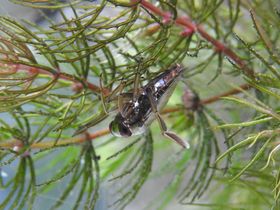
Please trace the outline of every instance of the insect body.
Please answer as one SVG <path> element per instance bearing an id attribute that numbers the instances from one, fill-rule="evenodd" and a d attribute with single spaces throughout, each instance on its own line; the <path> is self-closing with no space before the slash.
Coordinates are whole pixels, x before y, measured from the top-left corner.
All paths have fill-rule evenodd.
<path id="1" fill-rule="evenodd" d="M 173 140 L 185 148 L 189 145 L 187 145 L 174 133 L 166 130 L 167 128 L 158 111 L 162 109 L 167 102 L 175 87 L 178 82 L 178 80 L 183 71 L 183 67 L 181 65 L 177 64 L 150 81 L 149 83 L 142 87 L 138 89 L 136 96 L 132 93 L 124 93 L 119 96 L 129 98 L 128 100 L 119 107 L 119 112 L 111 123 L 109 127 L 112 134 L 116 136 L 123 137 L 127 137 L 144 133 L 147 127 L 151 124 L 153 120 L 157 119 L 160 125 L 163 135 L 164 135 Z"/>

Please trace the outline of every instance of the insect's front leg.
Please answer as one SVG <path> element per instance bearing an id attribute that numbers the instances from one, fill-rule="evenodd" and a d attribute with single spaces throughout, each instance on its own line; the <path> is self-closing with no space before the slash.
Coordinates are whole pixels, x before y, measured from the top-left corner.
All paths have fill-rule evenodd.
<path id="1" fill-rule="evenodd" d="M 133 97 L 133 93 L 121 93 L 120 95 L 119 93 L 118 100 L 118 109 L 120 114 L 125 118 L 130 114 L 133 112 L 133 105 L 132 101 L 131 101 Z"/>
<path id="2" fill-rule="evenodd" d="M 131 100 L 133 96 L 131 93 L 122 93 L 126 85 L 126 82 L 123 80 L 121 80 L 120 84 L 112 91 L 110 95 L 105 98 L 103 94 L 101 94 L 101 101 L 103 105 L 103 107 L 106 113 L 108 113 L 107 110 L 106 105 L 105 107 L 106 102 L 109 103 L 107 102 L 117 101 L 117 108 L 115 106 L 114 111 L 116 108 L 122 115 L 122 109 L 123 111 L 124 104 Z M 100 81 L 100 85 L 102 88 L 102 84 Z"/>
<path id="3" fill-rule="evenodd" d="M 137 102 L 136 101 L 139 95 L 140 79 L 141 75 L 140 74 L 140 70 L 139 72 L 140 68 L 140 63 L 139 63 L 136 70 L 135 78 L 134 82 L 133 95 L 133 102 Z"/>
<path id="4" fill-rule="evenodd" d="M 119 94 L 121 94 L 126 85 L 126 82 L 122 79 L 120 83 L 116 88 L 111 91 L 110 95 L 109 95 L 104 98 L 106 102 L 110 102 L 116 100 L 118 98 Z"/>
<path id="5" fill-rule="evenodd" d="M 189 148 L 189 144 L 184 142 L 182 139 L 173 132 L 167 130 L 167 127 L 164 121 L 160 115 L 157 109 L 157 106 L 155 101 L 152 95 L 152 91 L 150 90 L 149 89 L 146 93 L 149 99 L 149 100 L 152 110 L 155 115 L 160 127 L 162 134 L 170 139 L 174 141 L 178 144 L 184 148 Z"/>

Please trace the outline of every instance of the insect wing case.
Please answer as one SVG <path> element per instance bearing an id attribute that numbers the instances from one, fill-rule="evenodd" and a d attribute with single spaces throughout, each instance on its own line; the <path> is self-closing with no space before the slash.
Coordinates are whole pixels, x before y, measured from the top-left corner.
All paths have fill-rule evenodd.
<path id="1" fill-rule="evenodd" d="M 173 66 L 152 80 L 147 84 L 144 88 L 146 92 L 152 91 L 152 94 L 154 99 L 157 104 L 157 110 L 159 111 L 165 106 L 169 99 L 175 88 L 184 69 L 182 65 L 176 64 L 177 65 Z"/>

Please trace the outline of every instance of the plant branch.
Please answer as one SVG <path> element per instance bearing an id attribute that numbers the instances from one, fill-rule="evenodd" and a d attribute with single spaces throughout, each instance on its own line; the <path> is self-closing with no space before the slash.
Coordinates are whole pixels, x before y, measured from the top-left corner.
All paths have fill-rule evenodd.
<path id="1" fill-rule="evenodd" d="M 216 102 L 220 100 L 220 98 L 232 95 L 238 94 L 245 90 L 252 88 L 253 87 L 248 84 L 243 84 L 236 88 L 232 89 L 228 91 L 211 97 L 201 100 L 199 101 L 200 105 L 207 105 Z M 165 109 L 160 113 L 165 114 L 166 114 L 179 111 L 182 110 L 182 107 L 172 107 L 174 108 L 169 108 Z"/>
<path id="2" fill-rule="evenodd" d="M 110 132 L 108 128 L 89 134 L 89 138 L 85 135 L 78 137 L 72 138 L 67 140 L 59 141 L 55 144 L 54 141 L 43 142 L 37 143 L 30 145 L 30 148 L 37 149 L 44 149 L 53 147 L 58 146 L 63 146 L 71 144 L 79 144 L 85 142 L 89 140 L 93 140 L 99 137 L 109 134 Z M 240 93 L 244 90 L 248 90 L 252 87 L 248 84 L 244 84 L 236 88 L 235 88 L 224 93 L 201 100 L 200 103 L 201 105 L 205 105 L 213 103 L 219 101 L 220 98 L 223 97 Z M 22 146 L 22 143 L 18 140 L 11 140 L 6 142 L 0 143 L 0 148 L 13 148 L 16 146 Z M 177 112 L 182 110 L 184 108 L 182 107 L 175 107 L 173 108 L 167 108 L 162 111 L 161 114 L 165 114 Z"/>
<path id="3" fill-rule="evenodd" d="M 108 89 L 104 88 L 102 90 L 96 85 L 87 81 L 88 80 L 79 80 L 75 77 L 72 75 L 58 71 L 57 73 L 58 73 L 59 78 L 65 80 L 70 81 L 74 83 L 74 88 L 75 90 L 79 90 L 83 88 L 83 84 L 84 84 L 91 90 L 96 93 L 100 93 L 102 91 L 104 95 L 108 95 L 110 91 Z M 38 74 L 42 74 L 51 76 L 51 73 L 48 71 L 38 67 L 33 67 L 26 65 L 22 64 L 18 64 L 8 63 L 10 64 L 6 64 L 7 65 L 11 67 L 10 70 L 10 72 L 5 72 L 6 74 L 11 73 L 11 74 L 15 73 L 19 70 L 27 71 L 30 73 L 34 74 L 34 73 Z M 1 66 L 5 64 L 1 63 L 0 64 Z"/>
<path id="4" fill-rule="evenodd" d="M 248 84 L 244 84 L 242 85 L 241 85 L 237 88 L 235 88 L 221 94 L 208 98 L 205 99 L 200 101 L 201 104 L 203 105 L 210 104 L 217 101 L 222 97 L 224 97 L 237 94 L 242 92 L 243 90 L 247 90 L 253 87 Z"/>
<path id="5" fill-rule="evenodd" d="M 87 141 L 96 139 L 98 137 L 104 136 L 110 133 L 109 130 L 110 129 L 104 129 L 90 134 L 88 135 L 84 135 L 79 137 L 71 138 L 66 140 L 60 141 L 51 141 L 46 142 L 32 143 L 34 144 L 30 145 L 30 148 L 35 149 L 47 149 L 52 147 L 67 146 L 65 145 L 79 144 L 83 143 Z M 21 141 L 17 140 L 11 140 L 11 141 L 0 143 L 0 148 L 10 148 L 21 147 L 23 146 Z"/>
<path id="6" fill-rule="evenodd" d="M 184 32 L 188 32 L 182 34 L 190 35 L 196 32 L 201 35 L 204 39 L 211 43 L 216 49 L 214 49 L 218 52 L 223 53 L 229 58 L 234 61 L 235 64 L 239 66 L 242 71 L 249 77 L 251 78 L 255 78 L 255 75 L 253 69 L 249 68 L 246 64 L 239 56 L 223 43 L 218 40 L 217 40 L 204 30 L 202 26 L 197 24 L 192 21 L 189 17 L 182 16 L 177 18 L 176 17 L 175 23 L 180 26 L 184 27 Z M 140 3 L 144 8 L 157 15 L 162 17 L 163 19 L 163 23 L 166 23 L 170 22 L 171 20 L 171 16 L 167 13 L 163 11 L 159 8 L 155 6 L 151 3 L 145 0 L 142 0 Z M 169 16 L 169 21 L 167 19 Z"/>

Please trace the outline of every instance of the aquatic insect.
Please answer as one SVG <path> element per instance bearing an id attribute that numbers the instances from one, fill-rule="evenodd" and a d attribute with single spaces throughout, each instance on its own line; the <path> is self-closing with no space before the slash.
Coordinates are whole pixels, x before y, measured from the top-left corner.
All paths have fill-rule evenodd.
<path id="1" fill-rule="evenodd" d="M 174 133 L 168 130 L 166 125 L 159 113 L 160 110 L 164 107 L 171 95 L 184 69 L 180 64 L 176 64 L 165 71 L 147 83 L 145 86 L 138 88 L 132 92 L 122 93 L 119 96 L 119 111 L 112 122 L 110 123 L 109 128 L 111 132 L 114 136 L 121 137 L 127 137 L 144 133 L 148 126 L 156 119 L 158 121 L 163 135 L 174 141 L 180 145 L 185 148 L 189 146 L 179 137 Z"/>

